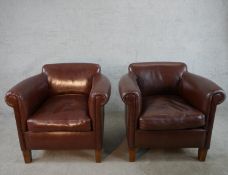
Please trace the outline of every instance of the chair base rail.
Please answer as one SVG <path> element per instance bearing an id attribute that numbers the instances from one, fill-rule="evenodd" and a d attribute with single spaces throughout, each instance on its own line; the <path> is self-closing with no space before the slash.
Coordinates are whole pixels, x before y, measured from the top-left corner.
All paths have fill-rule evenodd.
<path id="1" fill-rule="evenodd" d="M 137 147 L 150 148 L 200 148 L 204 147 L 205 142 L 206 138 L 206 130 L 202 129 L 195 129 L 193 130 L 183 130 L 163 131 L 150 131 L 136 130 L 135 135 L 135 146 Z"/>
<path id="2" fill-rule="evenodd" d="M 26 132 L 24 133 L 26 146 L 27 149 L 36 150 L 52 150 L 77 149 L 96 149 L 95 140 L 95 133 L 93 132 Z"/>

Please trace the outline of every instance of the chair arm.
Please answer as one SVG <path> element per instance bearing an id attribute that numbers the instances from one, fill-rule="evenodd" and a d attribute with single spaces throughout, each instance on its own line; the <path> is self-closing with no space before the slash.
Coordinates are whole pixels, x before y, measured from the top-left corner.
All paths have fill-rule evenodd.
<path id="1" fill-rule="evenodd" d="M 89 113 L 92 120 L 92 125 L 93 129 L 95 132 L 95 141 L 96 149 L 102 149 L 103 138 L 104 120 L 104 106 L 108 101 L 110 96 L 111 90 L 111 85 L 109 80 L 105 76 L 101 74 L 98 74 L 94 76 L 92 82 L 92 86 L 91 91 L 89 95 L 88 105 L 89 107 Z"/>
<path id="2" fill-rule="evenodd" d="M 211 105 L 215 105 L 215 106 L 223 102 L 224 101 L 226 96 L 224 91 L 223 90 L 223 89 L 213 82 L 207 79 L 197 75 L 187 72 L 186 72 L 182 75 L 182 79 L 180 85 L 180 93 L 182 97 L 195 107 L 202 111 L 205 114 L 209 116 L 210 114 Z"/>
<path id="3" fill-rule="evenodd" d="M 17 112 L 19 116 L 15 116 L 17 121 L 17 117 L 19 117 L 23 127 L 25 127 L 27 118 L 33 113 L 40 104 L 44 101 L 48 94 L 48 84 L 46 76 L 44 74 L 40 74 L 29 78 L 22 81 L 16 85 L 6 93 L 5 98 L 6 103 L 10 106 L 14 108 L 14 111 L 18 111 Z"/>
<path id="4" fill-rule="evenodd" d="M 107 77 L 101 74 L 97 74 L 97 75 L 93 77 L 92 86 L 91 91 L 89 95 L 89 100 L 91 101 L 95 100 L 96 97 L 101 97 L 102 99 L 100 105 L 104 105 L 108 102 L 111 92 L 111 86 L 110 82 Z"/>
<path id="5" fill-rule="evenodd" d="M 128 98 L 126 97 L 134 96 L 135 102 L 136 114 L 137 116 L 141 113 L 142 99 L 141 91 L 140 90 L 136 80 L 136 76 L 133 74 L 129 73 L 125 75 L 120 79 L 119 86 L 119 92 L 123 102 L 126 104 L 129 104 L 133 102 L 129 99 L 133 99 L 132 98 Z"/>
<path id="6" fill-rule="evenodd" d="M 111 92 L 111 86 L 110 82 L 107 77 L 101 74 L 98 74 L 94 76 L 92 82 L 92 87 L 89 95 L 89 99 L 88 103 L 90 116 L 94 118 L 93 115 L 94 117 L 96 109 L 96 105 L 95 103 L 100 103 L 98 104 L 97 105 L 102 106 L 103 106 L 108 102 Z M 97 102 L 96 100 L 97 98 Z"/>

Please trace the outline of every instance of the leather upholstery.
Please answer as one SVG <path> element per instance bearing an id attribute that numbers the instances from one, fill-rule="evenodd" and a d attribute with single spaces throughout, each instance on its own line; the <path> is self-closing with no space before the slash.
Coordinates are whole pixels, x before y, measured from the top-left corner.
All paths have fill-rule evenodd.
<path id="1" fill-rule="evenodd" d="M 143 96 L 155 95 L 162 94 L 176 94 L 177 92 L 178 86 L 182 75 L 187 69 L 186 65 L 183 63 L 178 63 L 170 62 L 164 63 L 157 62 L 153 63 L 134 63 L 130 64 L 129 68 L 129 72 L 133 72 L 137 77 L 137 82 L 139 86 Z"/>
<path id="2" fill-rule="evenodd" d="M 177 96 L 169 95 L 164 96 L 158 95 L 160 96 L 155 96 L 145 97 L 143 100 L 143 110 L 141 115 L 139 119 L 139 129 L 146 130 L 167 130 L 188 129 L 199 128 L 204 126 L 206 122 L 205 121 L 205 116 L 203 113 L 187 104 L 183 99 Z"/>
<path id="3" fill-rule="evenodd" d="M 49 89 L 51 94 L 78 93 L 89 94 L 92 84 L 92 77 L 97 74 L 100 73 L 100 66 L 96 64 L 86 63 L 76 64 L 78 63 L 68 63 L 62 64 L 64 63 L 60 64 L 48 64 L 43 66 L 43 72 L 47 75 L 49 84 Z"/>
<path id="4" fill-rule="evenodd" d="M 125 75 L 120 79 L 119 86 L 119 90 L 121 97 L 125 104 L 125 116 L 126 132 L 128 140 L 128 143 L 129 147 L 134 147 L 135 141 L 135 136 L 134 138 L 135 132 L 135 130 L 137 126 L 137 120 L 141 112 L 142 104 L 142 97 L 141 92 L 138 86 L 136 79 L 137 77 L 132 73 L 128 73 L 130 74 Z"/>
<path id="5" fill-rule="evenodd" d="M 128 74 L 121 77 L 119 84 L 119 89 L 120 95 L 125 105 L 127 139 L 129 148 L 133 149 L 137 147 L 185 147 L 194 147 L 206 149 L 209 149 L 216 108 L 218 104 L 222 103 L 225 99 L 225 92 L 215 83 L 207 79 L 188 72 L 187 67 L 184 63 L 172 62 L 150 62 L 146 63 L 133 63 L 129 65 Z"/>
<path id="6" fill-rule="evenodd" d="M 89 95 L 89 99 L 88 103 L 89 107 L 89 113 L 92 119 L 95 120 L 96 106 L 96 103 L 100 103 L 97 105 L 101 106 L 105 105 L 108 101 L 110 96 L 111 90 L 110 82 L 109 81 L 107 77 L 101 74 L 98 74 L 94 76 L 92 82 L 92 87 Z"/>
<path id="7" fill-rule="evenodd" d="M 211 106 L 212 101 L 216 96 L 216 105 L 222 103 L 225 99 L 225 94 L 221 87 L 220 87 L 216 84 L 210 80 L 194 74 L 187 72 L 183 74 L 181 83 L 180 84 L 180 95 L 188 101 L 195 107 L 202 111 L 204 114 L 209 115 L 209 113 Z"/>
<path id="8" fill-rule="evenodd" d="M 67 95 L 63 94 L 65 95 L 57 95 L 50 98 L 27 120 L 28 126 L 28 130 L 30 131 L 37 132 L 70 131 L 76 131 L 74 132 L 81 131 L 91 131 L 91 127 L 92 123 L 88 113 L 88 104 L 87 106 L 88 97 L 84 95 L 74 94 Z"/>
<path id="9" fill-rule="evenodd" d="M 22 151 L 27 151 L 33 149 L 94 149 L 98 150 L 102 149 L 104 115 L 104 106 L 108 101 L 110 96 L 111 88 L 110 82 L 105 76 L 101 74 L 100 66 L 98 64 L 84 63 L 61 63 L 59 64 L 52 64 L 44 65 L 41 74 L 29 78 L 19 83 L 6 93 L 5 99 L 6 103 L 14 109 L 15 116 L 20 144 Z"/>
<path id="10" fill-rule="evenodd" d="M 38 150 L 42 149 L 47 150 L 59 150 L 63 149 L 67 150 L 78 149 L 92 149 L 97 148 L 96 142 L 94 140 L 95 136 L 95 132 L 65 132 L 59 131 L 57 132 L 26 132 L 25 134 L 26 148 L 29 149 Z"/>
<path id="11" fill-rule="evenodd" d="M 131 98 L 126 98 L 129 96 L 134 96 L 136 104 L 135 107 L 136 112 L 135 112 L 138 117 L 141 112 L 142 104 L 142 95 L 137 82 L 136 78 L 137 78 L 134 74 L 130 73 L 125 75 L 120 79 L 119 86 L 119 90 L 122 100 L 127 104 L 132 103 Z"/>
<path id="12" fill-rule="evenodd" d="M 203 148 L 205 145 L 205 141 L 207 133 L 204 129 L 184 129 L 182 130 L 160 130 L 154 131 L 136 130 L 135 137 L 135 145 L 136 147 L 149 148 Z"/>
<path id="13" fill-rule="evenodd" d="M 35 76 L 34 76 L 27 79 L 19 83 L 6 93 L 5 100 L 7 104 L 15 109 L 18 113 L 20 115 L 18 119 L 19 125 L 21 125 L 21 130 L 26 131 L 27 126 L 27 122 L 26 121 L 30 115 L 32 115 L 36 110 L 44 101 L 47 98 L 48 94 L 48 85 L 47 78 L 44 74 L 40 74 Z"/>

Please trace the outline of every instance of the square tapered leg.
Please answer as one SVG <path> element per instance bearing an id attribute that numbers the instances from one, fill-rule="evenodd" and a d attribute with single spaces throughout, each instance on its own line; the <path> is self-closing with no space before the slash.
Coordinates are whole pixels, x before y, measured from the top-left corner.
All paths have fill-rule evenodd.
<path id="1" fill-rule="evenodd" d="M 101 161 L 101 150 L 97 149 L 96 151 L 95 149 L 95 155 L 96 163 L 100 163 Z"/>
<path id="2" fill-rule="evenodd" d="M 24 162 L 27 163 L 31 163 L 32 161 L 32 157 L 31 150 L 25 150 L 23 151 L 22 151 L 24 159 Z"/>
<path id="3" fill-rule="evenodd" d="M 129 148 L 128 152 L 129 150 L 129 162 L 135 162 L 136 156 L 136 149 L 134 148 Z"/>
<path id="4" fill-rule="evenodd" d="M 201 161 L 205 161 L 207 154 L 208 149 L 203 148 L 199 148 L 198 151 L 198 160 Z"/>

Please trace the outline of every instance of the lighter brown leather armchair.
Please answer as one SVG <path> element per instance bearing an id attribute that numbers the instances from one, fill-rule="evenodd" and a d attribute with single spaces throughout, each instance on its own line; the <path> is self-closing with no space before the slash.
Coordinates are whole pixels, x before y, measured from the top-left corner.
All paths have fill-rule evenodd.
<path id="1" fill-rule="evenodd" d="M 201 161 L 205 161 L 208 148 L 209 150 L 212 131 L 216 108 L 216 106 L 224 101 L 225 97 L 225 93 L 218 85 L 207 79 L 197 75 L 188 72 L 187 67 L 184 63 L 166 62 L 155 62 L 153 63 L 136 63 L 130 64 L 128 73 L 121 78 L 119 85 L 119 89 L 121 97 L 126 107 L 126 128 L 129 151 L 129 161 L 135 161 L 135 149 L 143 147 L 150 148 L 198 148 L 198 159 Z"/>
<path id="2" fill-rule="evenodd" d="M 108 101 L 110 94 L 110 82 L 101 72 L 100 66 L 96 64 L 82 63 L 70 63 L 68 64 L 52 64 L 44 65 L 43 68 L 42 73 L 27 79 L 21 82 L 7 92 L 5 99 L 8 105 L 13 107 L 15 115 L 18 133 L 21 149 L 23 153 L 25 163 L 28 163 L 32 161 L 31 150 L 74 149 L 95 149 L 96 158 L 96 162 L 101 162 L 101 156 L 104 121 L 104 106 Z"/>

